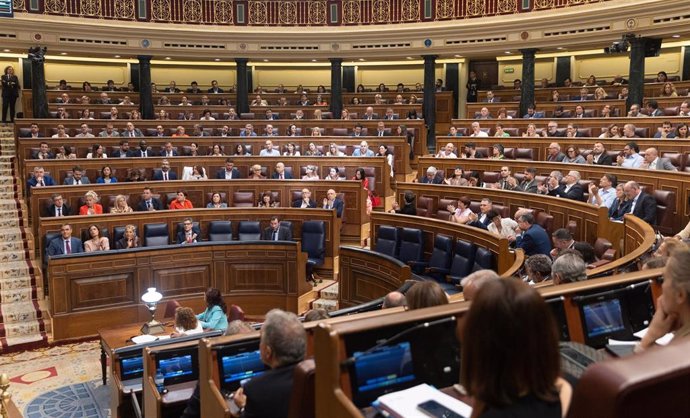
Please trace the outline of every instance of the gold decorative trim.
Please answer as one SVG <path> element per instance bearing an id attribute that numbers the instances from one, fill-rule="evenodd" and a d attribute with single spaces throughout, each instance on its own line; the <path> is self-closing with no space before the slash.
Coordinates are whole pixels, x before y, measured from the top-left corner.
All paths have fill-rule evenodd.
<path id="1" fill-rule="evenodd" d="M 455 13 L 455 0 L 438 0 L 436 4 L 436 19 L 446 19 L 453 18 Z"/>
<path id="2" fill-rule="evenodd" d="M 47 13 L 62 14 L 66 13 L 66 0 L 45 0 L 44 7 L 44 12 Z"/>
<path id="3" fill-rule="evenodd" d="M 292 1 L 282 1 L 279 3 L 278 16 L 278 20 L 279 24 L 284 25 L 292 25 L 297 24 L 297 7 L 296 2 Z"/>
<path id="4" fill-rule="evenodd" d="M 101 4 L 100 0 L 80 0 L 80 8 L 82 16 L 101 16 Z"/>
<path id="5" fill-rule="evenodd" d="M 554 0 L 535 0 L 534 5 L 534 9 L 540 9 L 553 8 L 554 6 Z"/>
<path id="6" fill-rule="evenodd" d="M 342 19 L 343 23 L 349 24 L 354 23 L 361 23 L 361 10 L 359 1 L 355 0 L 347 0 L 343 2 L 343 15 Z"/>
<path id="7" fill-rule="evenodd" d="M 249 17 L 248 22 L 252 25 L 263 24 L 267 24 L 267 12 L 266 3 L 262 1 L 249 1 L 248 6 L 248 15 Z"/>
<path id="8" fill-rule="evenodd" d="M 485 4 L 484 0 L 467 0 L 467 5 L 466 12 L 467 10 L 467 15 L 472 16 L 479 16 L 485 14 Z"/>
<path id="9" fill-rule="evenodd" d="M 309 2 L 308 10 L 308 25 L 325 25 L 327 20 L 326 11 L 327 8 L 326 1 L 320 1 L 317 0 Z"/>
<path id="10" fill-rule="evenodd" d="M 418 0 L 401 0 L 401 21 L 418 21 L 420 18 L 420 5 Z"/>
<path id="11" fill-rule="evenodd" d="M 193 23 L 202 21 L 203 12 L 202 14 L 202 6 L 200 0 L 184 0 L 183 5 L 183 22 L 191 22 Z"/>
<path id="12" fill-rule="evenodd" d="M 232 1 L 219 0 L 214 2 L 214 17 L 216 23 L 233 23 L 234 15 L 233 16 L 234 5 Z"/>
<path id="13" fill-rule="evenodd" d="M 389 0 L 375 0 L 372 5 L 372 21 L 378 23 L 391 23 L 390 14 L 390 4 Z"/>
<path id="14" fill-rule="evenodd" d="M 135 9 L 134 0 L 115 0 L 113 9 L 114 13 L 114 17 L 124 19 L 134 19 Z"/>

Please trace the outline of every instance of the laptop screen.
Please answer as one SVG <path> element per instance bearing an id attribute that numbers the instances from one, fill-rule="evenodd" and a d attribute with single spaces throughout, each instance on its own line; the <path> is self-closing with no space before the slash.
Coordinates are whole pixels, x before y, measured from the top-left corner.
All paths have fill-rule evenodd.
<path id="1" fill-rule="evenodd" d="M 241 353 L 233 355 L 222 356 L 220 359 L 222 375 L 222 387 L 229 390 L 236 390 L 244 380 L 250 379 L 265 372 L 266 367 L 261 359 L 259 350 Z"/>
<path id="2" fill-rule="evenodd" d="M 197 378 L 198 372 L 196 374 L 194 368 L 195 362 L 192 353 L 186 353 L 167 357 L 162 357 L 158 359 L 157 367 L 162 373 L 164 377 L 166 385 L 176 383 L 194 380 Z"/>
<path id="3" fill-rule="evenodd" d="M 586 333 L 589 338 L 598 337 L 604 335 L 611 335 L 621 331 L 625 330 L 626 326 L 624 322 L 621 301 L 619 298 L 611 298 L 583 305 L 583 311 L 586 329 Z"/>
<path id="4" fill-rule="evenodd" d="M 391 387 L 395 387 L 408 382 L 414 381 L 415 377 L 411 351 L 409 342 L 401 342 L 401 343 L 389 346 L 383 346 L 369 353 L 355 352 L 353 356 L 355 360 L 354 368 L 355 390 L 360 393 L 376 390 L 384 390 Z"/>
<path id="5" fill-rule="evenodd" d="M 135 356 L 137 357 L 121 358 L 120 361 L 120 376 L 122 381 L 140 378 L 143 376 L 143 356 Z"/>

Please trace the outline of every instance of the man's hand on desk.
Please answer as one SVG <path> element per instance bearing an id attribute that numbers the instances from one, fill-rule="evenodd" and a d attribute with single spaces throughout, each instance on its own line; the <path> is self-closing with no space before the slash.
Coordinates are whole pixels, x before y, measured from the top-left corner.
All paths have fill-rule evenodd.
<path id="1" fill-rule="evenodd" d="M 233 401 L 235 404 L 239 409 L 237 412 L 237 417 L 241 416 L 244 410 L 244 408 L 246 404 L 246 395 L 244 395 L 242 386 L 234 393 L 233 397 Z"/>

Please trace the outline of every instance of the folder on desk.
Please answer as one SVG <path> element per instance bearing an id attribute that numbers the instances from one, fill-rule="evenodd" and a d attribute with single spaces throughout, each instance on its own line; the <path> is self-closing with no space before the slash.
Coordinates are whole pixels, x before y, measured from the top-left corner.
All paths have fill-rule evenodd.
<path id="1" fill-rule="evenodd" d="M 463 402 L 450 396 L 427 384 L 421 384 L 411 388 L 387 394 L 378 398 L 374 405 L 378 409 L 387 411 L 392 417 L 403 418 L 430 418 L 417 407 L 418 405 L 432 399 L 445 407 L 467 418 L 471 417 L 472 408 Z"/>

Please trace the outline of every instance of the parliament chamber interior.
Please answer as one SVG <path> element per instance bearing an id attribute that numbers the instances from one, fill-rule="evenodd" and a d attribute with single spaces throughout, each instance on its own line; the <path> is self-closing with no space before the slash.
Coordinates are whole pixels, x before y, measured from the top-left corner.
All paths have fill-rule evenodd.
<path id="1" fill-rule="evenodd" d="M 14 0 L 0 5 L 3 115 L 0 132 L 0 416 L 4 417 L 403 417 L 690 417 L 690 90 L 690 36 L 687 0 L 120 0 Z"/>

